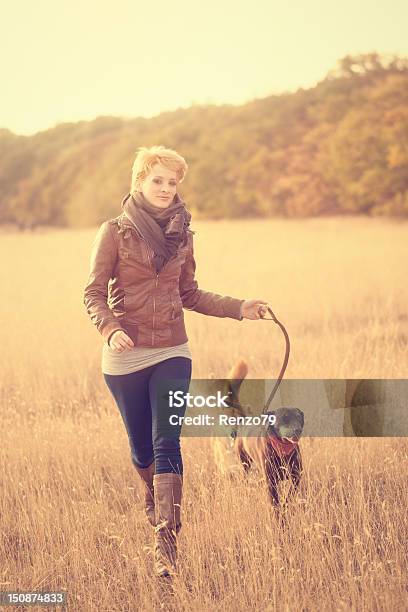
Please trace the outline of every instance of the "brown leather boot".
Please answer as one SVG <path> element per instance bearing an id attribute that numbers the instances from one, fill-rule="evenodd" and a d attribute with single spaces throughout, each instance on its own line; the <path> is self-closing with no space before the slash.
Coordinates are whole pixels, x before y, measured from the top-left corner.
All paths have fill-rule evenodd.
<path id="1" fill-rule="evenodd" d="M 154 492 L 156 519 L 155 536 L 155 572 L 157 576 L 164 577 L 168 577 L 175 573 L 176 569 L 177 551 L 177 535 L 181 528 L 181 505 L 183 477 L 175 473 L 165 473 L 154 475 Z"/>
<path id="2" fill-rule="evenodd" d="M 141 478 L 143 482 L 144 488 L 144 495 L 145 513 L 151 525 L 155 527 L 155 511 L 154 496 L 153 479 L 155 468 L 155 462 L 153 461 L 151 465 L 146 468 L 140 468 L 135 466 L 136 470 Z"/>

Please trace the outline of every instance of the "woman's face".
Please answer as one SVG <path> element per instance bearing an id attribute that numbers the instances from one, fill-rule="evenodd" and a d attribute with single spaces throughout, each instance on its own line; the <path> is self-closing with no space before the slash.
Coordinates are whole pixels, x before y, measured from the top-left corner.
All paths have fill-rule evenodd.
<path id="1" fill-rule="evenodd" d="M 157 162 L 152 168 L 139 188 L 150 204 L 162 208 L 167 208 L 171 203 L 177 191 L 178 178 L 176 172 L 168 169 Z"/>

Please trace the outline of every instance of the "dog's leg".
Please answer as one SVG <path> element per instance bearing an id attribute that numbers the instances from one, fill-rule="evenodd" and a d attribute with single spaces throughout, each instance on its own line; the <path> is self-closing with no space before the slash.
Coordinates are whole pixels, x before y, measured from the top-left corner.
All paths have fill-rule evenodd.
<path id="1" fill-rule="evenodd" d="M 253 461 L 252 459 L 246 452 L 243 448 L 240 448 L 239 453 L 239 459 L 244 469 L 246 475 L 248 473 L 252 465 Z"/>
<path id="2" fill-rule="evenodd" d="M 290 477 L 292 482 L 293 486 L 290 491 L 290 496 L 293 496 L 297 490 L 299 485 L 302 473 L 302 464 L 300 455 L 298 452 L 294 452 L 290 458 L 288 464 Z"/>
<path id="3" fill-rule="evenodd" d="M 275 506 L 279 506 L 278 483 L 279 480 L 277 476 L 277 467 L 273 459 L 265 457 L 265 473 L 267 481 L 268 491 L 271 503 Z"/>
<path id="4" fill-rule="evenodd" d="M 239 437 L 235 439 L 234 450 L 238 459 L 240 463 L 243 467 L 246 475 L 247 474 L 252 464 L 253 460 L 251 456 L 247 452 L 244 447 L 243 438 Z"/>

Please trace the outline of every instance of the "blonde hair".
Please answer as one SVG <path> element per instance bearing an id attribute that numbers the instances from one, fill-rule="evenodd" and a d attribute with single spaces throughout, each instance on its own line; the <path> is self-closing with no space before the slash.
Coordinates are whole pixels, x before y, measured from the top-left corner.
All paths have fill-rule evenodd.
<path id="1" fill-rule="evenodd" d="M 158 163 L 164 166 L 168 169 L 177 173 L 178 182 L 182 182 L 188 169 L 188 166 L 184 158 L 175 151 L 167 148 L 161 145 L 157 145 L 149 148 L 141 147 L 137 150 L 137 154 L 133 164 L 132 170 L 131 191 L 136 191 L 139 186 L 145 179 L 155 164 Z"/>

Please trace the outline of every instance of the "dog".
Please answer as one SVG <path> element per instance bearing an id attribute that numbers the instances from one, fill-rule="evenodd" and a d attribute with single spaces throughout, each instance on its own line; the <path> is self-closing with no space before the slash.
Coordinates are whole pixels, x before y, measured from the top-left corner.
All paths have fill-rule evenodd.
<path id="1" fill-rule="evenodd" d="M 302 472 L 302 462 L 299 442 L 304 426 L 304 415 L 302 411 L 293 407 L 283 407 L 268 411 L 271 422 L 263 427 L 256 425 L 240 425 L 235 429 L 234 452 L 246 474 L 253 464 L 259 467 L 265 476 L 270 500 L 274 506 L 279 506 L 280 502 L 278 488 L 279 483 L 286 478 L 292 481 L 291 494 L 293 495 L 300 483 Z M 228 376 L 228 394 L 230 407 L 242 415 L 245 411 L 239 400 L 240 387 L 248 371 L 247 365 L 244 360 L 240 360 L 231 370 Z"/>

